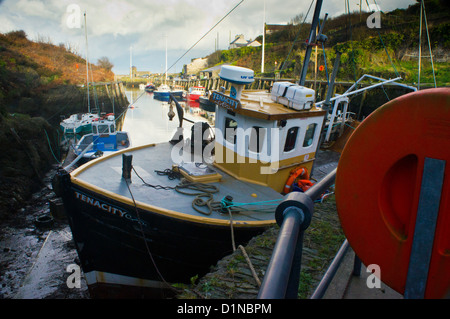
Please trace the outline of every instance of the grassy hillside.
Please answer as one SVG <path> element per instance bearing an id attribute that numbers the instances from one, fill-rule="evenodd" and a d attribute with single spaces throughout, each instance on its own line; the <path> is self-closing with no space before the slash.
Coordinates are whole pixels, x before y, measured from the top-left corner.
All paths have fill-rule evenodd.
<path id="1" fill-rule="evenodd" d="M 342 53 L 338 81 L 354 81 L 362 75 L 367 73 L 389 78 L 399 75 L 408 83 L 416 83 L 418 79 L 419 19 L 419 5 L 415 4 L 407 9 L 399 9 L 381 14 L 381 29 L 371 29 L 367 27 L 366 21 L 370 13 L 364 12 L 354 12 L 350 14 L 328 19 L 325 24 L 324 33 L 328 38 L 323 47 L 319 46 L 317 52 L 318 66 L 323 65 L 323 71 L 318 72 L 318 80 L 326 80 L 326 72 L 330 76 L 337 49 Z M 303 60 L 305 49 L 305 39 L 309 36 L 310 24 L 302 24 L 303 16 L 299 15 L 292 20 L 301 22 L 297 24 L 292 23 L 282 30 L 266 36 L 265 57 L 265 72 L 263 76 L 273 76 L 277 73 L 286 78 L 298 78 Z M 450 7 L 448 1 L 436 0 L 425 1 L 429 34 L 434 60 L 434 67 L 438 85 L 445 85 L 450 83 L 449 55 L 450 47 Z M 254 69 L 257 74 L 261 67 L 262 48 L 245 47 L 245 48 L 217 51 L 209 56 L 210 66 L 222 63 L 229 63 Z M 421 83 L 433 83 L 433 78 L 425 25 L 423 21 L 422 38 L 422 46 Z M 314 68 L 315 50 L 313 49 L 307 78 L 313 79 L 314 75 Z M 257 39 L 261 42 L 262 36 Z"/>
<path id="2" fill-rule="evenodd" d="M 86 83 L 86 73 L 85 60 L 81 57 L 72 53 L 62 45 L 58 46 L 43 42 L 34 42 L 27 39 L 26 34 L 22 31 L 14 31 L 6 34 L 0 34 L 0 114 L 15 113 L 24 113 L 36 116 L 40 115 L 39 105 L 42 101 L 42 95 L 52 89 L 62 85 L 79 85 Z M 109 70 L 92 65 L 93 81 L 110 81 L 114 80 L 114 74 Z M 28 98 L 26 107 L 22 108 L 19 104 L 22 98 Z"/>

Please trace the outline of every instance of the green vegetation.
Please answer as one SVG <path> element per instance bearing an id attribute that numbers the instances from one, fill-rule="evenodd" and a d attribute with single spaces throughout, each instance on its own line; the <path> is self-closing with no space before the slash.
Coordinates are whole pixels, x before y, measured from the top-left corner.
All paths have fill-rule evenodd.
<path id="1" fill-rule="evenodd" d="M 315 203 L 313 218 L 309 228 L 305 231 L 303 243 L 302 263 L 298 294 L 299 299 L 305 299 L 310 297 L 345 239 L 338 217 L 334 195 L 330 195 L 320 203 Z M 210 298 L 215 299 L 235 299 L 256 298 L 259 288 L 251 272 L 250 267 L 239 248 L 232 254 L 227 256 L 218 262 L 211 272 L 200 278 L 198 282 L 196 276 L 190 285 L 176 285 L 183 290 L 176 298 L 183 299 Z M 279 227 L 275 225 L 260 235 L 255 237 L 245 246 L 245 250 L 260 281 L 262 281 L 273 252 L 274 247 L 279 233 Z"/>
<path id="2" fill-rule="evenodd" d="M 405 83 L 412 84 L 418 82 L 419 20 L 419 4 L 415 4 L 406 9 L 399 9 L 381 14 L 381 29 L 369 29 L 365 22 L 371 13 L 365 12 L 354 12 L 350 14 L 327 19 L 325 25 L 324 32 L 328 39 L 323 46 L 317 46 L 317 66 L 324 66 L 323 70 L 317 72 L 317 79 L 326 81 L 327 75 L 330 76 L 337 51 L 341 52 L 340 68 L 337 77 L 337 81 L 354 81 L 364 74 L 370 74 L 386 78 L 401 76 Z M 309 36 L 310 24 L 302 24 L 304 17 L 300 15 L 291 20 L 294 21 L 282 30 L 266 35 L 265 62 L 265 74 L 257 74 L 261 67 L 262 48 L 248 47 L 236 49 L 217 51 L 208 57 L 210 66 L 225 63 L 247 67 L 255 70 L 257 76 L 274 77 L 276 73 L 280 73 L 283 78 L 298 78 L 304 58 L 305 46 L 304 40 Z M 435 75 L 438 87 L 450 84 L 448 54 L 450 47 L 450 6 L 447 1 L 437 0 L 425 0 L 427 22 L 433 56 Z M 421 83 L 434 83 L 425 25 L 423 20 L 422 31 L 422 42 Z M 316 50 L 313 48 L 307 78 L 314 79 L 314 62 Z M 262 35 L 257 40 L 261 41 Z"/>
<path id="3" fill-rule="evenodd" d="M 41 116 L 39 105 L 42 105 L 43 94 L 61 85 L 77 85 L 84 84 L 86 79 L 85 66 L 85 60 L 76 54 L 64 45 L 52 45 L 49 40 L 35 42 L 28 40 L 24 31 L 14 31 L 4 34 L 0 34 L 0 116 L 4 116 L 8 113 L 25 113 L 35 116 Z M 91 65 L 94 81 L 112 81 L 114 76 L 111 70 L 112 64 L 104 57 L 99 60 L 99 66 Z M 20 100 L 26 98 L 33 101 L 26 110 L 19 108 Z"/>
<path id="4" fill-rule="evenodd" d="M 35 42 L 28 40 L 24 31 L 15 31 L 0 35 L 0 153 L 0 181 L 0 220 L 22 207 L 31 194 L 40 187 L 43 175 L 55 161 L 54 156 L 58 156 L 60 115 L 68 115 L 86 110 L 85 89 L 78 86 L 85 83 L 85 60 L 63 45 L 54 46 L 48 39 Z M 112 81 L 114 77 L 106 58 L 99 61 L 106 69 L 92 65 L 94 81 Z M 107 101 L 109 100 L 106 93 L 97 95 Z M 110 103 L 106 102 L 106 108 Z"/>

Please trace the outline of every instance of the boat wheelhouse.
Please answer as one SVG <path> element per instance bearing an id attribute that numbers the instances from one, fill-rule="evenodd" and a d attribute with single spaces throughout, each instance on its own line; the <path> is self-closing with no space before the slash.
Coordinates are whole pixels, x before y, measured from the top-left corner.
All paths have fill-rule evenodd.
<path id="1" fill-rule="evenodd" d="M 282 98 L 289 102 L 285 90 L 281 92 L 243 91 L 244 86 L 252 82 L 253 78 L 253 71 L 239 67 L 222 66 L 221 77 L 232 83 L 230 97 L 214 90 L 210 95 L 209 100 L 217 105 L 215 125 L 216 129 L 215 150 L 216 161 L 215 165 L 237 178 L 262 185 L 268 186 L 281 193 L 292 170 L 300 165 L 310 173 L 318 145 L 324 117 L 327 112 L 313 106 L 314 96 L 314 91 L 291 83 L 290 87 L 304 90 L 305 101 L 295 109 L 273 101 Z"/>
<path id="2" fill-rule="evenodd" d="M 92 133 L 84 135 L 77 144 L 74 149 L 75 154 L 78 156 L 82 156 L 85 162 L 102 156 L 105 156 L 118 151 L 130 147 L 130 139 L 127 132 L 116 130 L 115 118 L 113 114 L 109 114 L 104 117 L 92 122 Z"/>

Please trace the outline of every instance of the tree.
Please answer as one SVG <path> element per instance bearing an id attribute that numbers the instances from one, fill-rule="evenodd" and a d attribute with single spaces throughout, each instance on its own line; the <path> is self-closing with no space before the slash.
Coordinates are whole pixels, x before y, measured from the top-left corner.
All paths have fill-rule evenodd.
<path id="1" fill-rule="evenodd" d="M 98 61 L 97 63 L 99 67 L 103 68 L 109 71 L 111 71 L 111 70 L 114 66 L 109 60 L 107 57 L 101 57 Z"/>

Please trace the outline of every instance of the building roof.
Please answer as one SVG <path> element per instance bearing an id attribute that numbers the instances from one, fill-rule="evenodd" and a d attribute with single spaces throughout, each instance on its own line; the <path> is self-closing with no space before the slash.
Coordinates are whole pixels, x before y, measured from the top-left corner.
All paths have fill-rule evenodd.
<path id="1" fill-rule="evenodd" d="M 199 71 L 202 72 L 212 72 L 218 70 L 220 70 L 223 65 L 228 65 L 231 63 L 225 63 L 218 65 Z"/>

